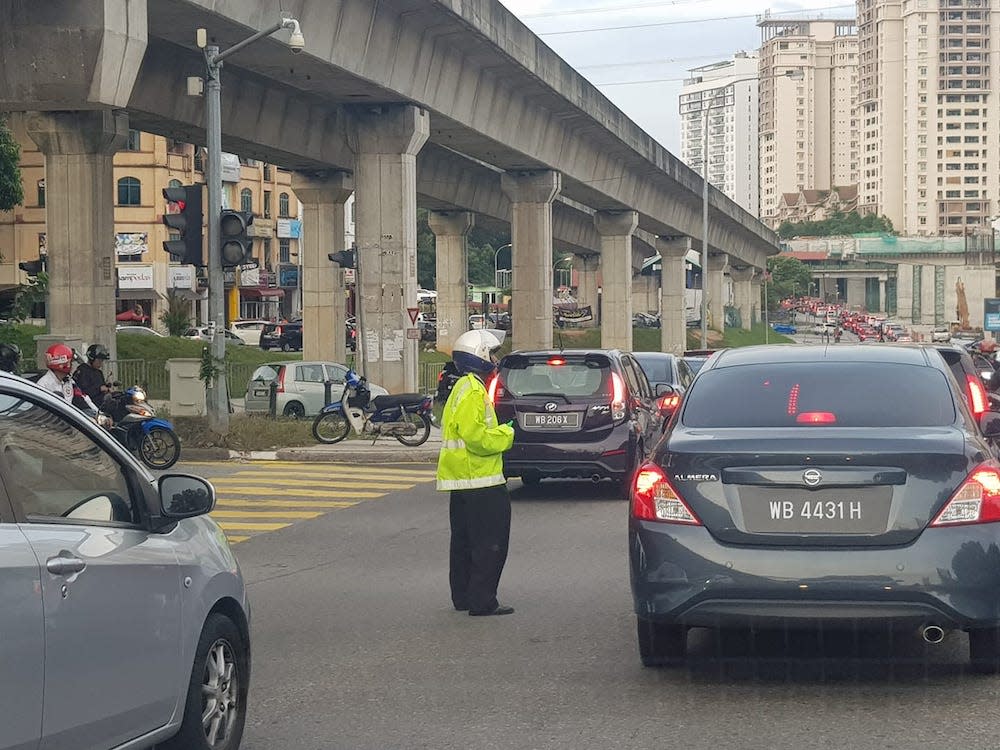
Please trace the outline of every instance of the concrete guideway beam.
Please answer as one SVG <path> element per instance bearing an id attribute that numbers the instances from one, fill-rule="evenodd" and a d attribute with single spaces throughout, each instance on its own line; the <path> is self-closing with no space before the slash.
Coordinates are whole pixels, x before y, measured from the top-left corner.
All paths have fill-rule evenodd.
<path id="1" fill-rule="evenodd" d="M 553 334 L 552 203 L 561 186 L 561 176 L 557 171 L 505 173 L 501 179 L 501 186 L 512 205 L 512 298 L 517 301 L 512 310 L 513 349 L 548 349 L 552 347 Z"/>
<path id="2" fill-rule="evenodd" d="M 734 286 L 734 299 L 735 305 L 740 313 L 742 330 L 750 330 L 753 322 L 752 285 L 756 270 L 752 267 L 745 267 L 741 268 L 731 267 L 730 276 Z"/>
<path id="3" fill-rule="evenodd" d="M 115 230 L 113 202 L 108 199 L 114 194 L 113 156 L 127 143 L 128 119 L 124 113 L 105 110 L 96 111 L 27 113 L 24 117 L 24 129 L 45 155 L 47 207 L 47 268 L 49 279 L 47 318 L 50 334 L 77 337 L 87 344 L 100 343 L 107 347 L 113 360 L 117 358 L 115 309 L 117 281 L 113 239 Z"/>
<path id="4" fill-rule="evenodd" d="M 656 247 L 661 259 L 661 351 L 680 356 L 687 348 L 685 291 L 686 287 L 685 261 L 692 245 L 691 238 L 687 237 L 657 238 Z"/>
<path id="5" fill-rule="evenodd" d="M 342 270 L 331 263 L 327 256 L 331 252 L 343 250 L 345 243 L 345 204 L 354 191 L 353 178 L 341 170 L 325 172 L 292 173 L 292 188 L 303 207 L 303 231 L 300 246 L 302 272 L 303 360 L 346 362 L 346 296 Z"/>
<path id="6" fill-rule="evenodd" d="M 411 105 L 385 105 L 358 112 L 355 135 L 358 145 L 356 174 L 356 233 L 359 256 L 361 324 L 359 328 L 359 347 L 363 352 L 365 373 L 370 381 L 385 387 L 391 393 L 413 392 L 417 389 L 418 341 L 406 338 L 406 329 L 412 327 L 406 309 L 417 305 L 417 287 L 416 155 L 427 139 L 429 131 L 428 113 Z"/>
<path id="7" fill-rule="evenodd" d="M 141 0 L 6 0 L 0 8 L 0 111 L 63 111 L 107 108 L 122 109 L 126 107 L 147 46 L 147 1 Z"/>
<path id="8" fill-rule="evenodd" d="M 451 355 L 455 339 L 468 329 L 467 256 L 467 237 L 475 223 L 474 213 L 464 211 L 431 211 L 428 217 L 428 224 L 435 237 L 437 290 L 436 313 L 437 342 L 436 350 Z"/>
<path id="9" fill-rule="evenodd" d="M 602 347 L 631 351 L 633 338 L 632 317 L 633 235 L 638 225 L 638 213 L 634 211 L 600 211 L 594 214 L 594 223 L 600 237 L 602 262 Z"/>

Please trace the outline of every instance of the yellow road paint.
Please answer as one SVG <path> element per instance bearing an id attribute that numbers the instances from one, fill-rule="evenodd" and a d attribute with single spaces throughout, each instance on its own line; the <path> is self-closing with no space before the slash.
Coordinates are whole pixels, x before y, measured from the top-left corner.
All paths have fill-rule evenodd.
<path id="1" fill-rule="evenodd" d="M 415 482 L 423 482 L 433 480 L 437 474 L 427 474 L 404 471 L 381 470 L 377 472 L 368 471 L 354 467 L 329 467 L 321 469 L 290 467 L 275 467 L 271 468 L 254 466 L 237 469 L 232 475 L 261 475 L 308 479 L 320 477 L 370 479 L 386 481 L 399 480 Z"/>
<path id="2" fill-rule="evenodd" d="M 228 497 L 218 499 L 215 506 L 238 507 L 267 507 L 290 508 L 320 508 L 337 509 L 351 507 L 360 503 L 357 502 L 345 501 L 292 500 L 266 500 L 246 498 L 234 498 Z"/>
<path id="3" fill-rule="evenodd" d="M 436 471 L 432 469 L 411 469 L 407 466 L 427 466 L 426 462 L 401 462 L 383 465 L 351 463 L 347 461 L 341 462 L 330 461 L 316 462 L 261 461 L 248 461 L 243 466 L 277 466 L 321 470 L 325 468 L 347 469 L 370 473 L 401 472 L 431 476 L 436 476 Z M 402 469 L 390 468 L 397 466 L 408 467 Z"/>
<path id="4" fill-rule="evenodd" d="M 245 522 L 220 521 L 219 526 L 225 531 L 274 531 L 285 528 L 291 525 L 290 523 Z"/>
<path id="5" fill-rule="evenodd" d="M 389 491 L 397 489 L 408 489 L 415 486 L 415 482 L 394 482 L 344 478 L 291 479 L 276 477 L 272 474 L 258 473 L 240 473 L 228 477 L 212 479 L 212 483 L 217 486 L 224 486 L 228 484 L 245 484 L 250 482 L 264 486 L 312 487 L 319 488 L 328 487 L 368 489 L 377 489 Z"/>
<path id="6" fill-rule="evenodd" d="M 257 518 L 290 519 L 312 519 L 324 514 L 321 512 L 299 511 L 288 510 L 284 511 L 235 510 L 215 510 L 210 514 L 216 518 L 220 518 L 253 519 Z"/>
<path id="7" fill-rule="evenodd" d="M 251 536 L 227 535 L 227 540 L 232 544 L 236 544 L 248 540 Z"/>
<path id="8" fill-rule="evenodd" d="M 331 490 L 293 489 L 285 490 L 268 487 L 244 484 L 240 485 L 228 485 L 219 487 L 219 493 L 221 497 L 231 497 L 233 494 L 261 499 L 271 497 L 279 498 L 283 497 L 326 498 L 345 498 L 366 499 L 384 497 L 387 492 L 367 492 L 348 490 Z"/>

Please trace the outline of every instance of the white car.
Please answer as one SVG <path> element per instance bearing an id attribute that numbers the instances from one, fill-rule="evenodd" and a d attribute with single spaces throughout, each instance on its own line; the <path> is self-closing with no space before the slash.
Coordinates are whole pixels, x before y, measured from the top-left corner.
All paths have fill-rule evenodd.
<path id="1" fill-rule="evenodd" d="M 209 331 L 208 327 L 189 328 L 182 337 L 195 340 L 202 340 L 206 341 L 210 340 Z M 239 346 L 243 346 L 247 343 L 240 337 L 228 329 L 224 331 L 226 343 Z"/>
<path id="2" fill-rule="evenodd" d="M 230 331 L 238 337 L 246 344 L 252 346 L 259 346 L 261 333 L 265 325 L 271 321 L 259 320 L 237 320 L 230 324 Z"/>
<path id="3" fill-rule="evenodd" d="M 951 334 L 950 329 L 946 326 L 936 326 L 932 332 L 932 342 L 937 342 L 948 343 L 951 339 Z"/>
<path id="4" fill-rule="evenodd" d="M 163 334 L 149 327 L 138 325 L 119 325 L 115 327 L 118 334 L 141 335 L 159 337 L 165 337 Z"/>

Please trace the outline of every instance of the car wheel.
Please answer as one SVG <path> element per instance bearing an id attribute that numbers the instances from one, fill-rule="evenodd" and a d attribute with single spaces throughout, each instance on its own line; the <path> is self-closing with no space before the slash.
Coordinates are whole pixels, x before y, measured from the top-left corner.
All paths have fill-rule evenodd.
<path id="1" fill-rule="evenodd" d="M 246 718 L 249 671 L 246 645 L 237 627 L 229 618 L 214 612 L 207 619 L 198 644 L 186 698 L 181 728 L 177 735 L 161 744 L 161 750 L 236 750 L 240 745 Z"/>
<path id="2" fill-rule="evenodd" d="M 969 631 L 969 646 L 971 666 L 973 671 L 982 674 L 1000 674 L 1000 629 L 996 628 L 987 629 L 977 629 Z"/>
<path id="3" fill-rule="evenodd" d="M 287 342 L 281 344 L 281 350 L 284 352 L 290 352 L 292 348 Z"/>
<path id="4" fill-rule="evenodd" d="M 296 401 L 287 403 L 283 410 L 283 416 L 295 419 L 299 419 L 305 416 L 305 408 L 303 404 Z"/>
<path id="5" fill-rule="evenodd" d="M 666 666 L 682 662 L 686 657 L 687 631 L 686 626 L 672 625 L 667 625 L 637 618 L 637 633 L 640 658 L 643 666 L 650 667 Z"/>

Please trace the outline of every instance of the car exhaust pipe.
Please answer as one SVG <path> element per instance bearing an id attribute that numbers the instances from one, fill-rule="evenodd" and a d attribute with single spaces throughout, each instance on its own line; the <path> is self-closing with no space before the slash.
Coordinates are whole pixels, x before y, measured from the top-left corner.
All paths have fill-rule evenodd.
<path id="1" fill-rule="evenodd" d="M 921 629 L 921 635 L 924 641 L 929 644 L 939 644 L 945 639 L 945 631 L 940 627 L 936 625 L 928 625 Z"/>
<path id="2" fill-rule="evenodd" d="M 597 475 L 596 473 L 591 476 L 591 480 L 596 483 L 600 481 L 602 477 L 598 474 Z"/>

